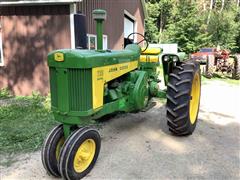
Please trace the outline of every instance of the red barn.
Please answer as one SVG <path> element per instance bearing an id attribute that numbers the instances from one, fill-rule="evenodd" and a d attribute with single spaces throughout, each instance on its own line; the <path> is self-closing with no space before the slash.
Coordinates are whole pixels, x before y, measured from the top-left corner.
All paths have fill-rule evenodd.
<path id="1" fill-rule="evenodd" d="M 8 0 L 0 2 L 0 89 L 6 87 L 12 91 L 15 95 L 29 95 L 34 91 L 38 91 L 46 95 L 49 91 L 49 83 L 47 63 L 47 53 L 55 49 L 68 48 L 75 48 L 76 37 L 74 32 L 81 30 L 81 25 L 76 27 L 74 20 L 73 15 L 80 12 L 86 15 L 87 25 L 87 36 L 88 48 L 94 49 L 96 46 L 96 38 L 95 23 L 92 19 L 92 10 L 99 8 L 104 9 L 108 12 L 107 19 L 104 24 L 104 39 L 103 46 L 107 49 L 122 49 L 124 46 L 124 39 L 132 32 L 139 32 L 144 34 L 144 21 L 146 14 L 144 0 L 133 0 L 129 1 L 115 0 L 36 0 Z"/>

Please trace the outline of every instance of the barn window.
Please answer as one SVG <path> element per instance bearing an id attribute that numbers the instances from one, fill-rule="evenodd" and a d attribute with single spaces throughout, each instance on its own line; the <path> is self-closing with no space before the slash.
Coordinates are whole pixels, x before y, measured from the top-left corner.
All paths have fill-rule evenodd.
<path id="1" fill-rule="evenodd" d="M 96 50 L 97 48 L 97 36 L 92 34 L 88 34 L 87 37 L 88 38 L 87 42 L 88 46 L 87 44 L 89 50 Z M 107 35 L 103 35 L 103 50 L 106 50 L 108 48 L 107 39 Z"/>
<path id="2" fill-rule="evenodd" d="M 133 35 L 129 37 L 129 40 L 128 37 L 131 33 L 135 32 L 136 28 L 136 18 L 128 12 L 129 11 L 124 10 L 124 46 L 126 46 L 126 45 L 131 43 L 136 42 L 136 36 Z"/>
<path id="3" fill-rule="evenodd" d="M 87 35 L 88 37 L 88 49 L 93 50 L 95 50 L 97 46 L 97 44 L 96 35 L 89 34 Z"/>
<path id="4" fill-rule="evenodd" d="M 103 35 L 103 50 L 104 50 L 108 49 L 108 45 L 107 40 L 108 42 L 107 35 Z"/>
<path id="5" fill-rule="evenodd" d="M 3 59 L 4 61 L 3 56 L 3 47 L 2 43 L 3 45 L 2 34 L 2 27 L 1 18 L 0 20 L 0 66 L 3 66 L 4 64 L 4 63 Z"/>

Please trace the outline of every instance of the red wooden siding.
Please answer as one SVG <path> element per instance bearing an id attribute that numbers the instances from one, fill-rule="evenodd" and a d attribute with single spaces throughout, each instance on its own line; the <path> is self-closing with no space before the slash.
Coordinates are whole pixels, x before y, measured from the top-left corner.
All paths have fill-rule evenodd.
<path id="1" fill-rule="evenodd" d="M 124 40 L 124 10 L 126 10 L 137 19 L 137 32 L 144 34 L 144 17 L 143 10 L 141 2 L 141 0 L 83 0 L 82 2 L 77 4 L 77 10 L 80 11 L 87 16 L 88 28 L 88 33 L 92 34 L 96 34 L 95 29 L 95 23 L 93 19 L 92 18 L 92 12 L 94 9 L 101 8 L 106 10 L 107 12 L 107 19 L 104 24 L 104 34 L 108 35 L 108 47 L 112 49 L 121 49 L 123 48 Z"/>
<path id="2" fill-rule="evenodd" d="M 51 6 L 43 5 L 40 5 L 36 6 L 4 6 L 0 7 L 0 15 L 4 16 L 21 15 L 28 15 L 26 16 L 32 15 L 36 16 L 41 15 L 69 15 L 70 11 L 69 10 L 69 5 L 60 5 L 56 6 L 52 5 Z"/>
<path id="3" fill-rule="evenodd" d="M 69 8 L 64 6 L 38 6 L 32 7 L 29 6 L 25 7 L 16 7 L 18 8 L 11 7 L 4 10 L 6 11 L 1 11 L 3 16 L 2 16 L 1 20 L 3 35 L 4 66 L 0 68 L 0 88 L 7 87 L 18 95 L 28 95 L 32 93 L 32 91 L 39 91 L 43 94 L 47 94 L 49 90 L 47 59 L 47 54 L 54 49 L 65 48 L 70 48 L 70 34 L 69 13 Z M 33 13 L 32 8 L 37 12 L 37 15 L 28 15 Z M 59 13 L 62 15 L 49 15 L 49 14 Z M 17 16 L 14 14 L 22 14 Z"/>
<path id="4" fill-rule="evenodd" d="M 71 47 L 70 19 L 69 14 L 70 12 L 69 5 L 43 5 L 39 6 L 22 6 L 0 7 L 0 12 L 3 36 L 4 67 L 0 66 L 0 88 L 7 87 L 17 95 L 30 95 L 34 91 L 38 91 L 46 95 L 49 91 L 49 82 L 47 62 L 47 54 L 52 50 Z M 82 11 L 83 14 L 86 14 L 88 31 L 89 34 L 96 34 L 95 29 L 95 23 L 92 19 L 92 11 L 97 8 L 101 8 L 106 10 L 108 14 L 107 19 L 104 24 L 104 32 L 108 37 L 108 48 L 113 49 L 122 49 L 124 44 L 124 10 L 126 10 L 137 19 L 137 32 L 144 33 L 144 17 L 141 0 L 83 0 L 83 2 L 77 3 L 77 10 Z"/>

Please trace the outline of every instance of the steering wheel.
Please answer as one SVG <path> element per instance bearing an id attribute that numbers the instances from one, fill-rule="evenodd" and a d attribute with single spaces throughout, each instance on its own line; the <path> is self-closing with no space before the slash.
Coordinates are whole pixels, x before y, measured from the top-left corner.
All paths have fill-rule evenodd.
<path id="1" fill-rule="evenodd" d="M 140 52 L 145 52 L 147 49 L 149 45 L 149 43 L 146 38 L 143 34 L 136 32 L 132 32 L 134 33 L 129 34 L 127 38 L 130 42 L 132 39 L 130 39 L 130 36 L 135 35 L 135 34 L 141 36 L 143 39 L 140 41 L 133 44 L 135 44 L 139 45 L 141 43 L 145 41 L 147 45 L 146 45 L 145 49 Z"/>

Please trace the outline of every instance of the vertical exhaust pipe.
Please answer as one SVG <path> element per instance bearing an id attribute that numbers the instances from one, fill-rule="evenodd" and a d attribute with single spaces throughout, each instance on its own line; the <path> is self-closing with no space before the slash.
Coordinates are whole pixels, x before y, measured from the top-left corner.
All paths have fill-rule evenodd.
<path id="1" fill-rule="evenodd" d="M 95 9 L 97 10 L 93 10 L 93 18 L 96 22 L 96 26 L 97 38 L 97 50 L 99 50 L 99 51 L 103 50 L 103 21 L 107 19 L 106 18 L 107 14 L 105 10 L 99 9 Z"/>

